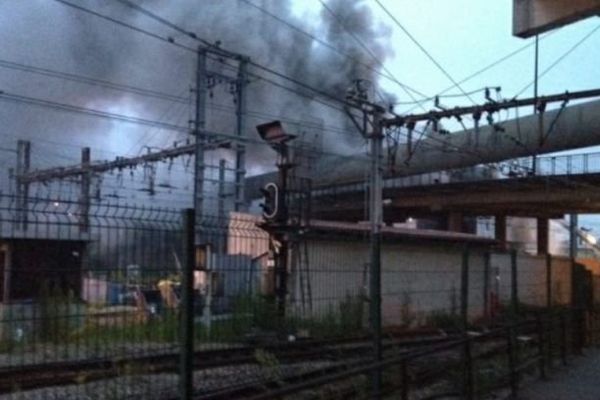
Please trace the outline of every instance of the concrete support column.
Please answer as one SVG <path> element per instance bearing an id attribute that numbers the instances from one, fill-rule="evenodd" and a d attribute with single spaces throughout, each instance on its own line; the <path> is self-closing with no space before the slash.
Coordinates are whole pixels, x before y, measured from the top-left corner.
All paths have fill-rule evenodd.
<path id="1" fill-rule="evenodd" d="M 504 215 L 496 215 L 495 218 L 495 236 L 494 236 L 496 240 L 502 243 L 506 243 L 506 216 Z"/>
<path id="2" fill-rule="evenodd" d="M 447 223 L 448 231 L 457 232 L 462 232 L 463 230 L 463 213 L 459 212 L 452 211 L 448 213 L 447 219 Z"/>
<path id="3" fill-rule="evenodd" d="M 548 218 L 537 218 L 537 254 L 540 255 L 549 253 L 549 222 Z"/>

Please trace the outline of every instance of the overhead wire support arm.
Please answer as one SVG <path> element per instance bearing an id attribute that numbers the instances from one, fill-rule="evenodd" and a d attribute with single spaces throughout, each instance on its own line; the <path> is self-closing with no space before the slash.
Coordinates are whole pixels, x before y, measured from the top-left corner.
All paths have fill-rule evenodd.
<path id="1" fill-rule="evenodd" d="M 369 140 L 371 152 L 370 163 L 369 204 L 370 238 L 370 287 L 369 291 L 370 329 L 372 336 L 375 361 L 382 361 L 383 355 L 381 340 L 382 336 L 382 316 L 381 306 L 382 302 L 381 273 L 381 248 L 383 216 L 383 165 L 382 161 L 384 136 L 383 131 L 382 118 L 386 111 L 384 107 L 369 101 L 366 87 L 360 85 L 360 81 L 354 81 L 356 86 L 349 91 L 348 101 L 354 103 L 357 109 L 360 109 L 363 113 L 365 120 L 371 118 L 370 124 L 365 123 L 365 130 L 361 133 Z M 382 390 L 382 369 L 373 370 L 372 381 L 372 399 L 380 399 Z"/>
<path id="2" fill-rule="evenodd" d="M 543 146 L 550 135 L 553 131 L 556 124 L 560 118 L 569 101 L 570 100 L 566 99 L 562 103 L 558 112 L 550 124 L 549 128 L 548 129 L 542 138 L 542 141 L 541 146 Z"/>
<path id="3" fill-rule="evenodd" d="M 345 107 L 344 106 L 344 110 L 346 114 L 357 129 L 361 134 L 364 138 L 365 137 L 365 133 L 367 129 L 367 118 L 365 114 L 363 114 L 362 119 L 362 121 L 358 121 L 356 116 L 351 112 L 349 108 Z"/>
<path id="4" fill-rule="evenodd" d="M 36 182 L 40 183 L 82 176 L 88 172 L 93 174 L 102 173 L 114 170 L 123 170 L 136 167 L 151 162 L 156 162 L 181 156 L 194 154 L 195 144 L 181 146 L 170 148 L 155 152 L 151 152 L 135 157 L 118 157 L 114 160 L 91 163 L 87 166 L 77 165 L 62 167 L 58 167 L 21 173 L 18 177 L 22 183 L 32 183 Z M 228 140 L 210 142 L 208 148 L 212 149 L 220 147 L 226 147 L 231 144 Z"/>
<path id="5" fill-rule="evenodd" d="M 571 92 L 566 92 L 562 94 L 543 96 L 537 98 L 513 99 L 504 101 L 464 107 L 456 107 L 451 109 L 441 110 L 433 110 L 426 113 L 406 115 L 386 119 L 382 121 L 384 127 L 398 126 L 403 125 L 411 121 L 417 122 L 421 121 L 440 120 L 444 118 L 454 118 L 458 115 L 477 114 L 487 113 L 489 114 L 512 108 L 535 105 L 539 102 L 548 103 L 582 99 L 594 97 L 600 97 L 600 89 L 594 89 L 585 91 Z"/>

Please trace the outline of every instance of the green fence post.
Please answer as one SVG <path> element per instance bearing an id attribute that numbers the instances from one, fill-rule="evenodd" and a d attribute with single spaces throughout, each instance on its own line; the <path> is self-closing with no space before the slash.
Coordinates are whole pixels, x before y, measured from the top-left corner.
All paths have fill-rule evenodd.
<path id="1" fill-rule="evenodd" d="M 517 264 L 517 253 L 516 249 L 512 249 L 510 255 L 511 253 L 511 310 L 514 318 L 513 323 L 515 321 L 517 316 L 519 312 L 519 304 L 518 287 Z"/>
<path id="2" fill-rule="evenodd" d="M 549 311 L 552 307 L 553 305 L 552 294 L 552 273 L 551 269 L 552 263 L 552 255 L 550 254 L 546 254 L 546 297 L 547 307 Z"/>
<path id="3" fill-rule="evenodd" d="M 401 390 L 401 400 L 408 400 L 409 396 L 409 384 L 410 386 L 408 371 L 408 361 L 404 360 L 403 360 L 401 364 L 402 385 Z"/>
<path id="4" fill-rule="evenodd" d="M 552 311 L 553 305 L 552 282 L 552 256 L 549 252 L 546 255 L 546 303 L 548 318 L 548 329 L 546 341 L 547 341 L 547 364 L 552 368 L 553 347 L 553 343 L 554 323 L 554 316 Z"/>
<path id="5" fill-rule="evenodd" d="M 488 250 L 484 255 L 484 267 L 483 290 L 483 301 L 484 319 L 486 324 L 490 324 L 490 306 L 489 302 L 490 292 L 490 274 L 491 258 L 491 254 Z"/>
<path id="6" fill-rule="evenodd" d="M 464 346 L 464 373 L 463 390 L 464 398 L 467 400 L 472 400 L 474 397 L 474 377 L 473 373 L 474 365 L 473 367 L 472 347 L 471 349 L 472 344 L 471 339 L 466 335 Z"/>
<path id="7" fill-rule="evenodd" d="M 511 397 L 516 400 L 518 388 L 518 378 L 516 364 L 515 347 L 514 326 L 511 322 L 508 327 L 506 331 L 508 361 L 509 375 L 509 380 L 511 393 Z"/>
<path id="8" fill-rule="evenodd" d="M 193 370 L 194 348 L 194 293 L 193 289 L 195 250 L 195 213 L 193 209 L 187 209 L 182 212 L 183 226 L 183 255 L 181 275 L 181 291 L 180 342 L 180 369 L 179 373 L 180 385 L 180 399 L 185 400 L 191 400 L 193 395 Z"/>
<path id="9" fill-rule="evenodd" d="M 469 248 L 465 246 L 462 253 L 461 281 L 461 301 L 460 305 L 461 307 L 461 312 L 462 326 L 464 333 L 468 328 L 468 312 L 469 290 Z"/>
<path id="10" fill-rule="evenodd" d="M 545 342 L 545 338 L 543 321 L 542 316 L 538 316 L 536 320 L 537 331 L 538 337 L 538 351 L 539 363 L 540 375 L 542 379 L 546 379 L 546 367 Z"/>
<path id="11" fill-rule="evenodd" d="M 567 322 L 566 313 L 562 312 L 560 316 L 560 334 L 561 338 L 560 341 L 561 345 L 560 346 L 560 350 L 562 363 L 565 367 L 567 364 Z"/>

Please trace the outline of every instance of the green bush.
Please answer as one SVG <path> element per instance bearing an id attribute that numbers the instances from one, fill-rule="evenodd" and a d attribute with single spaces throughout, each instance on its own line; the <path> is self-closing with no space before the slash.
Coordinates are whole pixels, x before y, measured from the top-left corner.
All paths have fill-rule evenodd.
<path id="1" fill-rule="evenodd" d="M 50 286 L 44 282 L 41 286 L 39 298 L 39 305 L 40 315 L 36 331 L 40 341 L 58 343 L 68 341 L 75 329 L 76 331 L 79 321 L 79 316 L 76 310 L 79 302 L 75 301 L 75 297 L 72 291 L 65 292 L 57 285 Z"/>

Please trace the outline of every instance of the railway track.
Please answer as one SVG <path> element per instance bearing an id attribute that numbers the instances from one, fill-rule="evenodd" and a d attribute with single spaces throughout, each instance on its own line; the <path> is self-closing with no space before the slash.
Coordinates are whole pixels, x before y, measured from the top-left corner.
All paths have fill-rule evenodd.
<path id="1" fill-rule="evenodd" d="M 108 358 L 54 362 L 4 367 L 0 367 L 0 394 L 49 387 L 81 383 L 113 378 L 128 373 L 145 374 L 168 373 L 177 373 L 179 366 L 179 353 L 174 353 L 117 358 Z M 194 367 L 195 371 L 221 367 L 258 363 L 255 352 L 259 348 L 274 355 L 280 363 L 295 363 L 313 360 L 337 360 L 363 356 L 371 351 L 371 344 L 366 336 L 352 338 L 317 340 L 301 340 L 294 342 L 286 342 L 268 345 L 244 346 L 222 349 L 197 351 L 194 356 Z M 450 337 L 434 335 L 425 338 L 389 339 L 384 342 L 384 348 L 413 348 L 447 341 Z"/>
<path id="2" fill-rule="evenodd" d="M 368 375 L 373 370 L 372 359 L 362 358 L 349 363 L 342 363 L 281 378 L 256 382 L 249 382 L 224 389 L 210 391 L 198 392 L 194 398 L 198 400 L 226 400 L 245 399 L 260 400 L 285 398 L 286 395 L 297 393 L 313 388 L 322 387 L 346 380 L 347 384 L 341 399 L 349 398 L 358 389 L 349 381 L 360 375 Z M 396 352 L 388 358 L 384 358 L 382 368 L 401 365 L 400 358 L 411 361 L 410 386 L 420 387 L 434 384 L 446 378 L 450 369 L 454 368 L 462 362 L 461 358 L 464 350 L 464 335 L 460 339 L 455 336 L 425 346 Z M 477 353 L 475 357 L 479 361 L 492 359 L 506 354 L 508 350 L 505 337 L 500 334 L 501 329 L 496 329 L 480 338 L 472 338 L 474 342 L 484 343 L 488 346 Z M 392 393 L 400 388 L 396 384 L 392 386 L 389 382 L 384 385 L 383 390 Z M 532 366 L 537 360 L 531 359 Z M 341 392 L 338 387 L 337 393 Z"/>

